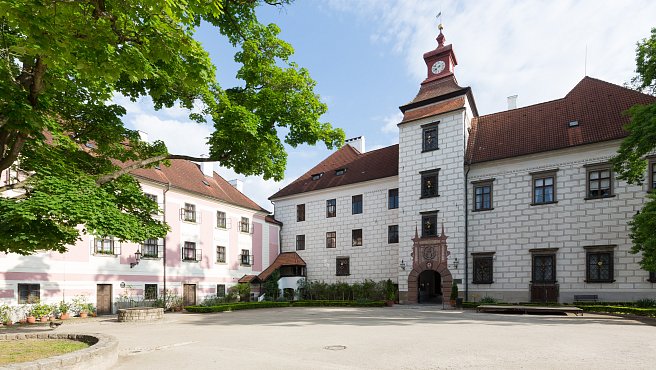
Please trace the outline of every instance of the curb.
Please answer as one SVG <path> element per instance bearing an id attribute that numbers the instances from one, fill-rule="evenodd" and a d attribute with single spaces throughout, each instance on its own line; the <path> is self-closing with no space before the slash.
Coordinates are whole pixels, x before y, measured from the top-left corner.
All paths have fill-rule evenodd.
<path id="1" fill-rule="evenodd" d="M 59 334 L 38 332 L 40 333 L 20 333 L 0 334 L 0 340 L 45 339 L 66 339 L 80 341 L 90 344 L 89 348 L 57 356 L 45 358 L 29 362 L 16 363 L 0 367 L 0 369 L 69 369 L 85 369 L 102 370 L 112 368 L 118 359 L 118 341 L 115 337 L 104 334 Z"/>

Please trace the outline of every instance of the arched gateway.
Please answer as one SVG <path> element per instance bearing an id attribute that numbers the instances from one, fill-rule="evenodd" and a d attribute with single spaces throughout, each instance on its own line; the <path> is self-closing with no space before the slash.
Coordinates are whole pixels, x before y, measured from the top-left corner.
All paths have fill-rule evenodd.
<path id="1" fill-rule="evenodd" d="M 413 268 L 408 277 L 408 303 L 416 303 L 441 302 L 440 298 L 445 295 L 449 295 L 453 279 L 451 273 L 448 268 L 448 257 L 450 253 L 447 249 L 446 239 L 448 238 L 444 233 L 444 228 L 442 225 L 442 233 L 438 236 L 419 238 L 417 230 L 413 239 Z"/>

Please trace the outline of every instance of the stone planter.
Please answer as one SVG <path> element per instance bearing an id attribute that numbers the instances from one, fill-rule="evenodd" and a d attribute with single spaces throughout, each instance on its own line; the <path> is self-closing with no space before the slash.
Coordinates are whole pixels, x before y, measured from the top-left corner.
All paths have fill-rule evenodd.
<path id="1" fill-rule="evenodd" d="M 145 307 L 134 307 L 136 308 L 118 309 L 118 322 L 141 321 L 149 321 L 158 320 L 163 318 L 164 312 L 163 308 Z"/>

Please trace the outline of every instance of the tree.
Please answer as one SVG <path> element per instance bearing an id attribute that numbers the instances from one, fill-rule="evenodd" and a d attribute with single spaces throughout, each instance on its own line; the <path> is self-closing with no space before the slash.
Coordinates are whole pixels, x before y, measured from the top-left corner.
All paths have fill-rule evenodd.
<path id="1" fill-rule="evenodd" d="M 618 155 L 613 159 L 614 170 L 619 174 L 618 178 L 623 179 L 632 184 L 642 184 L 647 164 L 645 157 L 656 150 L 656 103 L 645 105 L 637 105 L 630 108 L 627 113 L 631 118 L 631 122 L 624 128 L 630 133 L 622 142 L 618 151 Z M 630 236 L 633 242 L 631 253 L 642 253 L 641 267 L 648 271 L 656 271 L 656 192 L 651 192 L 647 197 L 647 201 L 641 211 L 637 213 L 629 223 L 630 229 Z M 636 89 L 653 94 L 656 92 L 656 28 L 652 28 L 650 39 L 644 39 L 637 44 L 636 65 L 637 76 L 631 81 Z"/>
<path id="2" fill-rule="evenodd" d="M 160 0 L 0 0 L 0 171 L 10 170 L 11 180 L 0 187 L 0 251 L 28 254 L 40 250 L 64 251 L 84 232 L 136 242 L 165 235 L 167 226 L 151 218 L 158 206 L 141 193 L 138 183 L 127 174 L 136 168 L 152 166 L 177 158 L 205 161 L 218 161 L 240 173 L 279 180 L 283 177 L 287 157 L 277 130 L 285 128 L 284 142 L 293 147 L 303 143 L 315 144 L 321 140 L 330 149 L 343 143 L 344 132 L 318 120 L 327 108 L 313 91 L 315 84 L 308 72 L 291 61 L 293 47 L 278 38 L 280 30 L 275 24 L 261 25 L 256 16 L 256 8 L 263 5 L 284 6 L 291 1 L 234 0 L 190 1 Z M 208 139 L 210 149 L 209 158 L 196 158 L 169 153 L 163 142 L 147 143 L 140 141 L 137 133 L 126 128 L 121 120 L 126 109 L 110 101 L 116 93 L 134 99 L 149 95 L 156 109 L 178 105 L 190 110 L 189 118 L 195 122 L 214 125 L 214 131 Z M 222 88 L 216 81 L 216 69 L 203 47 L 192 36 L 202 22 L 211 25 L 238 50 L 234 58 L 241 66 L 237 74 L 241 86 Z"/>

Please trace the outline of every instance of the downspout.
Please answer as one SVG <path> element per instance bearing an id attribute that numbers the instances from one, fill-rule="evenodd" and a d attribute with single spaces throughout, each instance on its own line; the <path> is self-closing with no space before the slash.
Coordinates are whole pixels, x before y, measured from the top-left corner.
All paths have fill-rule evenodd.
<path id="1" fill-rule="evenodd" d="M 163 238 L 163 295 L 164 311 L 166 311 L 167 294 L 166 281 L 166 265 L 167 239 L 168 235 Z M 166 204 L 167 206 L 166 197 L 166 193 L 170 190 L 171 186 L 171 182 L 169 181 L 166 188 L 163 192 L 163 221 L 166 225 Z"/>

